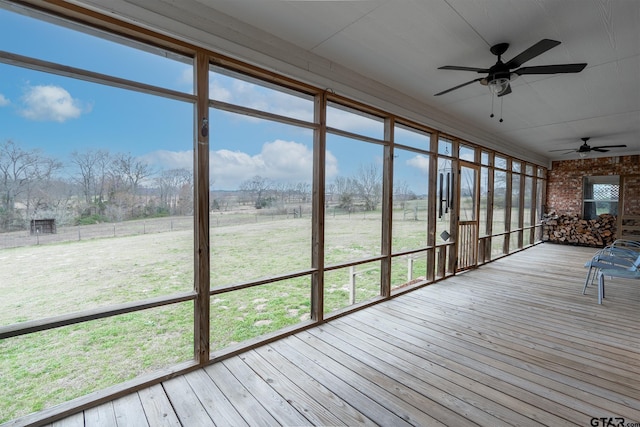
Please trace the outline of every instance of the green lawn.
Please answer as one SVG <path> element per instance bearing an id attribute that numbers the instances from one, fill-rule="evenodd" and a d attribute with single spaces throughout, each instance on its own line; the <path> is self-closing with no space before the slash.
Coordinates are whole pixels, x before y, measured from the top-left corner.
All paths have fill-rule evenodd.
<path id="1" fill-rule="evenodd" d="M 193 354 L 193 303 L 186 302 L 17 337 L 0 341 L 0 390 L 12 392 L 0 394 L 0 423 L 192 358 Z M 177 230 L 158 233 L 56 243 L 0 250 L 0 325 L 4 325 L 180 292 L 193 289 L 193 232 Z M 311 265 L 311 219 L 245 215 L 240 225 L 227 216 L 221 221 L 211 221 L 212 288 L 308 269 Z M 215 294 L 211 299 L 211 339 L 213 351 L 310 319 L 311 275 L 300 277 L 235 291 Z M 381 217 L 379 212 L 326 216 L 325 265 L 333 265 L 379 255 L 381 242 Z M 402 211 L 395 211 L 393 249 L 397 251 L 414 249 L 426 245 L 427 221 Z M 350 286 L 353 270 L 348 267 L 328 271 L 325 275 L 325 314 L 351 305 Z M 355 303 L 380 295 L 380 261 L 355 266 Z M 408 281 L 408 257 L 396 257 L 392 263 L 392 286 L 402 286 Z M 412 279 L 426 276 L 426 259 L 423 253 L 413 258 Z M 438 233 L 447 228 L 447 222 L 439 222 Z"/>

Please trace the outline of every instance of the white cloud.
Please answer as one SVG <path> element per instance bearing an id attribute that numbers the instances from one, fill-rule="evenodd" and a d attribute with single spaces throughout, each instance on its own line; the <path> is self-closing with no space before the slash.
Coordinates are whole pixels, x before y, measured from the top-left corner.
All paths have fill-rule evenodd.
<path id="1" fill-rule="evenodd" d="M 326 180 L 330 180 L 338 175 L 338 162 L 336 158 L 330 151 L 326 151 L 325 156 L 325 163 L 326 165 L 325 170 Z"/>
<path id="2" fill-rule="evenodd" d="M 261 157 L 265 165 L 270 171 L 270 178 L 277 180 L 284 179 L 291 175 L 305 177 L 309 177 L 313 167 L 313 153 L 307 146 L 295 142 L 287 141 L 277 140 L 263 146 Z"/>
<path id="3" fill-rule="evenodd" d="M 0 107 L 6 106 L 10 104 L 10 103 L 9 99 L 4 96 L 5 95 L 0 94 Z"/>
<path id="4" fill-rule="evenodd" d="M 242 80 L 217 74 L 212 74 L 209 95 L 212 99 L 258 110 L 307 121 L 313 121 L 314 102 L 310 99 L 292 95 L 284 91 L 274 89 Z M 383 122 L 364 115 L 357 114 L 335 107 L 330 107 L 327 111 L 327 123 L 332 127 L 383 139 L 384 126 Z M 259 120 L 249 115 L 238 116 L 241 120 L 254 121 Z"/>
<path id="5" fill-rule="evenodd" d="M 383 140 L 384 134 L 384 123 L 380 120 L 375 120 L 370 117 L 354 113 L 350 111 L 346 111 L 340 108 L 329 106 L 327 109 L 327 125 L 331 127 L 378 138 Z"/>
<path id="6" fill-rule="evenodd" d="M 178 82 L 180 85 L 189 86 L 193 87 L 193 68 L 191 67 L 185 67 L 178 77 Z"/>
<path id="7" fill-rule="evenodd" d="M 312 178 L 313 158 L 312 150 L 305 145 L 292 141 L 275 140 L 264 144 L 260 153 L 253 155 L 240 151 L 234 151 L 223 149 L 210 152 L 211 175 L 210 179 L 213 188 L 229 190 L 237 189 L 241 183 L 257 175 L 267 178 L 275 182 L 310 182 Z M 192 169 L 193 154 L 191 150 L 175 152 L 164 150 L 158 150 L 140 157 L 140 159 L 159 169 L 168 169 L 181 168 Z M 327 179 L 333 178 L 338 172 L 337 160 L 332 153 L 326 152 L 326 171 Z"/>
<path id="8" fill-rule="evenodd" d="M 216 100 L 226 102 L 232 101 L 232 96 L 230 91 L 216 80 L 213 80 L 210 85 L 209 97 Z"/>
<path id="9" fill-rule="evenodd" d="M 158 150 L 139 157 L 140 160 L 146 163 L 163 170 L 176 169 L 186 169 L 191 170 L 193 167 L 193 150 L 179 151 Z"/>
<path id="10" fill-rule="evenodd" d="M 211 183 L 213 188 L 230 190 L 237 189 L 240 183 L 256 175 L 266 176 L 265 171 L 265 166 L 261 159 L 260 155 L 252 156 L 244 152 L 222 149 L 211 152 L 210 156 L 211 172 Z"/>
<path id="11" fill-rule="evenodd" d="M 40 121 L 49 121 L 64 122 L 70 119 L 77 118 L 84 112 L 80 101 L 71 97 L 70 93 L 63 88 L 58 86 L 48 85 L 40 85 L 28 87 L 22 99 L 24 108 L 19 112 L 22 116 L 31 120 Z"/>
<path id="12" fill-rule="evenodd" d="M 216 100 L 234 104 L 250 108 L 308 121 L 312 121 L 314 104 L 312 100 L 301 98 L 281 91 L 268 88 L 248 82 L 236 79 L 229 79 L 220 76 L 212 78 L 210 86 L 210 97 Z M 249 116 L 243 116 L 243 120 L 257 120 Z"/>
<path id="13" fill-rule="evenodd" d="M 428 173 L 429 165 L 429 158 L 423 155 L 417 155 L 406 161 L 406 165 L 416 168 L 422 172 L 422 173 L 426 174 Z"/>
<path id="14" fill-rule="evenodd" d="M 252 155 L 239 151 L 232 151 L 224 149 L 211 152 L 212 181 L 215 188 L 228 189 L 237 188 L 240 183 L 256 175 L 264 177 L 277 182 L 310 182 L 313 165 L 313 152 L 306 145 L 291 141 L 277 140 L 263 144 L 260 154 Z"/>

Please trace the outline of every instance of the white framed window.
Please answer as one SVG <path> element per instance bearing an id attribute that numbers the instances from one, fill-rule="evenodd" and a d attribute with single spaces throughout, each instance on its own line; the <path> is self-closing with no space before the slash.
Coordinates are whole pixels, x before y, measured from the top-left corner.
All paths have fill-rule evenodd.
<path id="1" fill-rule="evenodd" d="M 618 175 L 610 175 L 608 176 L 590 176 L 584 177 L 583 186 L 583 219 L 594 219 L 603 214 L 617 215 L 618 207 L 620 180 Z"/>

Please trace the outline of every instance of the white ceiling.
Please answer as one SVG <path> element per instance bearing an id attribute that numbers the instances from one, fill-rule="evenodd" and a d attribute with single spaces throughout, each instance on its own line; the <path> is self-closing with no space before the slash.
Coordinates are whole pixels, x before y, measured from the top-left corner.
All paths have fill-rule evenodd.
<path id="1" fill-rule="evenodd" d="M 558 149 L 577 149 L 583 137 L 591 137 L 590 146 L 626 144 L 626 149 L 615 149 L 603 154 L 591 153 L 589 157 L 632 154 L 640 154 L 640 0 L 395 0 L 315 1 L 252 0 L 78 0 L 77 2 L 122 16 L 180 38 L 227 54 L 392 111 L 469 140 L 538 163 L 578 157 L 577 153 L 549 152 Z M 476 83 L 438 97 L 433 94 L 482 76 L 474 72 L 438 70 L 441 65 L 452 65 L 487 68 L 497 62 L 489 47 L 505 41 L 511 46 L 502 58 L 505 62 L 543 38 L 561 41 L 560 45 L 527 62 L 525 66 L 586 62 L 587 66 L 580 74 L 522 75 L 512 83 L 513 93 L 494 100 L 494 118 L 490 118 L 492 99 L 486 86 Z M 501 108 L 504 121 L 499 122 Z"/>

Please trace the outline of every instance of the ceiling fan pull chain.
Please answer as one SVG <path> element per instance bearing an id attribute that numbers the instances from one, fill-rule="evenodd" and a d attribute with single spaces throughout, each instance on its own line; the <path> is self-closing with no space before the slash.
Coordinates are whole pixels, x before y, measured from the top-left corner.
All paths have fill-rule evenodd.
<path id="1" fill-rule="evenodd" d="M 492 94 L 491 99 L 491 111 L 490 118 L 493 118 L 494 116 L 493 109 L 494 111 L 494 96 L 496 95 Z"/>
<path id="2" fill-rule="evenodd" d="M 499 122 L 502 123 L 503 121 L 502 115 L 503 109 L 503 104 L 504 98 L 501 98 L 500 113 L 500 117 Z"/>

